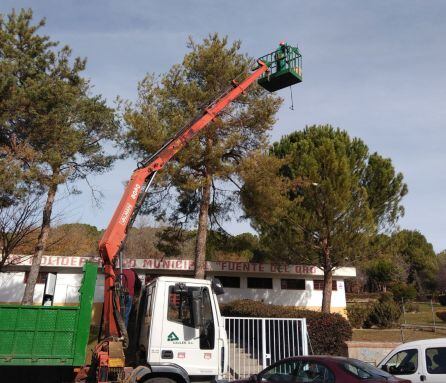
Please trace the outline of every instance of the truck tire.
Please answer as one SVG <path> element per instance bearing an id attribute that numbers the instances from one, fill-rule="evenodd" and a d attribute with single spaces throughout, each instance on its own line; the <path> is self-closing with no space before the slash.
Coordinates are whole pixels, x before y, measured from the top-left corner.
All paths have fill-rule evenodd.
<path id="1" fill-rule="evenodd" d="M 152 377 L 142 382 L 145 383 L 178 383 L 174 380 L 166 377 Z"/>

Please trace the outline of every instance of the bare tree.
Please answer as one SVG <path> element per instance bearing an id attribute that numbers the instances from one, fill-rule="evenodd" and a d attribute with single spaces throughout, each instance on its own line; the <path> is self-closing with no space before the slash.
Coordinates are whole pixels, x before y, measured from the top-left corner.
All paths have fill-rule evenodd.
<path id="1" fill-rule="evenodd" d="M 10 256 L 16 248 L 28 245 L 35 241 L 35 236 L 32 235 L 40 228 L 38 224 L 41 212 L 40 205 L 40 201 L 38 196 L 30 196 L 17 203 L 6 207 L 0 207 L 0 244 L 1 250 L 0 267 L 0 271 L 11 262 Z"/>

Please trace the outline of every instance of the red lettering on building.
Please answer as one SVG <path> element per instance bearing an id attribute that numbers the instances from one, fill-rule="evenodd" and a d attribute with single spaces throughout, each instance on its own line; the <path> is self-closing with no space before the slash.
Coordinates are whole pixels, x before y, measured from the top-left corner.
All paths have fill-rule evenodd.
<path id="1" fill-rule="evenodd" d="M 290 265 L 279 263 L 255 263 L 245 262 L 223 261 L 212 262 L 208 261 L 205 264 L 206 270 L 216 273 L 223 271 L 236 273 L 261 273 L 305 275 L 311 275 L 318 274 L 319 270 L 316 266 L 304 265 Z M 168 259 L 124 259 L 124 267 L 138 269 L 193 271 L 196 263 L 192 260 Z M 57 256 L 43 255 L 41 265 L 49 267 L 81 268 L 87 261 L 92 261 L 101 264 L 101 260 L 97 257 L 81 257 Z M 32 257 L 28 255 L 11 255 L 8 260 L 11 267 L 28 266 L 32 264 Z"/>

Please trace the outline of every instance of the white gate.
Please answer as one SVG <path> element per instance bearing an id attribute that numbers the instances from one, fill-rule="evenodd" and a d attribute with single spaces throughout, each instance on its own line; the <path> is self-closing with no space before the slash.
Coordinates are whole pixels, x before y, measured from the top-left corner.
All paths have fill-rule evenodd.
<path id="1" fill-rule="evenodd" d="M 225 323 L 225 327 L 228 337 L 229 356 L 227 378 L 230 379 L 243 379 L 260 371 L 270 365 L 281 359 L 295 356 L 308 354 L 308 339 L 307 334 L 306 319 L 271 318 L 224 317 Z"/>

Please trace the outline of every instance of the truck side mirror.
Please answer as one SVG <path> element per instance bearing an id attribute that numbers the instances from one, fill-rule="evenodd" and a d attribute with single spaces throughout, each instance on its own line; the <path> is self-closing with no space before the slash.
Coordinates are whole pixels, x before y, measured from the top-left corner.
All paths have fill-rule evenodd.
<path id="1" fill-rule="evenodd" d="M 224 290 L 223 286 L 221 282 L 218 278 L 213 278 L 211 282 L 211 286 L 213 291 L 216 295 L 220 295 L 224 294 Z"/>
<path id="2" fill-rule="evenodd" d="M 191 306 L 192 316 L 194 328 L 201 329 L 203 326 L 203 312 L 202 308 L 203 304 L 202 300 L 202 291 L 200 290 L 198 291 L 192 291 L 192 299 Z"/>
<path id="3" fill-rule="evenodd" d="M 382 365 L 381 368 L 383 371 L 388 372 L 390 372 L 387 370 L 389 370 L 387 365 Z"/>

